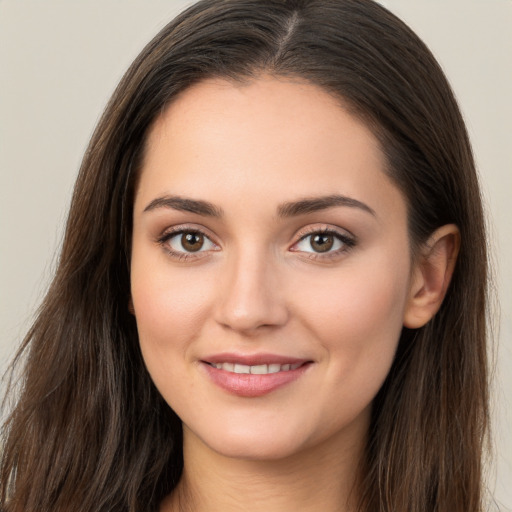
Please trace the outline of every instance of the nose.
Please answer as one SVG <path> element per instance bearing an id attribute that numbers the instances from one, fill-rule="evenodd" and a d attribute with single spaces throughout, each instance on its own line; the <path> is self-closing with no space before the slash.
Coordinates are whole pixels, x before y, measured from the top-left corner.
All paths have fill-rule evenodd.
<path id="1" fill-rule="evenodd" d="M 216 308 L 216 321 L 227 329 L 248 335 L 253 335 L 265 329 L 274 328 L 284 325 L 288 320 L 289 314 L 282 288 L 278 276 L 280 271 L 268 256 L 253 253 L 245 255 L 241 254 L 236 257 L 226 265 L 225 279 L 219 285 L 219 298 Z"/>

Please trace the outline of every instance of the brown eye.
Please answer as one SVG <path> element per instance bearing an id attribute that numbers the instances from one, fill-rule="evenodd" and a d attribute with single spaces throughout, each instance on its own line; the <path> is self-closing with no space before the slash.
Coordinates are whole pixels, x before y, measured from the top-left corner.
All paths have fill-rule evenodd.
<path id="1" fill-rule="evenodd" d="M 335 240 L 333 235 L 329 234 L 319 234 L 321 233 L 311 236 L 310 244 L 313 250 L 320 253 L 326 252 L 332 249 Z"/>
<path id="2" fill-rule="evenodd" d="M 199 233 L 183 233 L 181 236 L 181 244 L 184 250 L 190 252 L 197 252 L 203 247 L 204 243 L 204 236 Z"/>
<path id="3" fill-rule="evenodd" d="M 176 254 L 199 253 L 208 251 L 217 250 L 217 246 L 204 234 L 198 231 L 180 231 L 167 235 L 162 239 L 161 243 Z"/>
<path id="4" fill-rule="evenodd" d="M 310 253 L 312 257 L 316 254 L 318 258 L 322 255 L 328 256 L 340 255 L 346 252 L 356 244 L 355 240 L 343 233 L 319 230 L 303 237 L 293 246 L 291 250 L 306 253 Z"/>

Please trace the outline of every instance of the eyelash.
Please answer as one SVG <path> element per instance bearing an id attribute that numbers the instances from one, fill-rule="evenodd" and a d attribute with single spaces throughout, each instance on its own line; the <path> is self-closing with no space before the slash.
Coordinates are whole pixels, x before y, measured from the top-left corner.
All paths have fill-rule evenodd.
<path id="1" fill-rule="evenodd" d="M 307 230 L 299 235 L 299 240 L 293 244 L 292 248 L 296 246 L 301 242 L 315 235 L 325 235 L 333 237 L 342 244 L 342 247 L 336 250 L 323 253 L 319 252 L 311 252 L 303 251 L 305 256 L 310 259 L 317 260 L 324 260 L 324 261 L 338 258 L 355 247 L 357 240 L 354 236 L 343 233 L 335 229 L 327 227 L 323 227 L 321 228 L 307 228 Z"/>
<path id="2" fill-rule="evenodd" d="M 197 227 L 178 226 L 176 227 L 164 232 L 161 236 L 157 238 L 157 243 L 172 257 L 180 261 L 189 261 L 204 257 L 205 256 L 200 254 L 207 251 L 187 252 L 175 251 L 169 246 L 169 241 L 176 236 L 185 234 L 200 235 L 209 240 L 212 245 L 218 247 L 205 232 Z"/>
<path id="3" fill-rule="evenodd" d="M 299 238 L 292 246 L 290 250 L 294 252 L 302 252 L 308 259 L 319 260 L 328 260 L 337 258 L 348 252 L 355 246 L 357 242 L 356 238 L 328 227 L 321 228 L 308 228 L 306 231 L 299 234 Z M 210 242 L 213 246 L 218 247 L 205 232 L 197 227 L 178 226 L 163 233 L 156 241 L 170 256 L 180 261 L 188 261 L 197 259 L 206 256 L 201 254 L 209 251 L 186 252 L 176 251 L 169 246 L 169 241 L 176 236 L 186 234 L 198 235 L 202 236 Z M 300 251 L 292 248 L 313 235 L 324 235 L 333 237 L 342 244 L 342 247 L 334 251 L 329 250 L 324 253 L 312 251 Z"/>

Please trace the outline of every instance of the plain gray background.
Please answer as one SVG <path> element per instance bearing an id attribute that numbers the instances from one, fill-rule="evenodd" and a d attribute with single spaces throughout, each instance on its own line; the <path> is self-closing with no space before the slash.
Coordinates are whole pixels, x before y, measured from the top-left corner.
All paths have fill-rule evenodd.
<path id="1" fill-rule="evenodd" d="M 28 326 L 48 284 L 55 263 L 73 183 L 87 142 L 106 102 L 124 71 L 146 42 L 189 2 L 173 0 L 0 0 L 0 362 L 0 370 L 4 368 Z M 510 202 L 512 198 L 512 0 L 382 0 L 383 4 L 407 22 L 429 45 L 447 73 L 461 105 L 472 139 L 488 212 L 496 285 L 496 295 L 501 303 L 501 317 L 496 311 L 496 379 L 493 397 L 495 454 L 488 479 L 498 501 L 512 510 L 512 208 Z"/>

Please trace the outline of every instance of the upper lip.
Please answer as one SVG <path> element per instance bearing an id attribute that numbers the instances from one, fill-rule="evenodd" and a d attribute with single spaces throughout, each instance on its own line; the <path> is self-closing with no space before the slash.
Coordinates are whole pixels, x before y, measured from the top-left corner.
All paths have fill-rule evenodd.
<path id="1" fill-rule="evenodd" d="M 226 353 L 218 353 L 201 359 L 207 363 L 226 363 L 239 364 L 251 366 L 266 364 L 294 364 L 310 362 L 312 360 L 268 353 L 248 354 Z"/>

